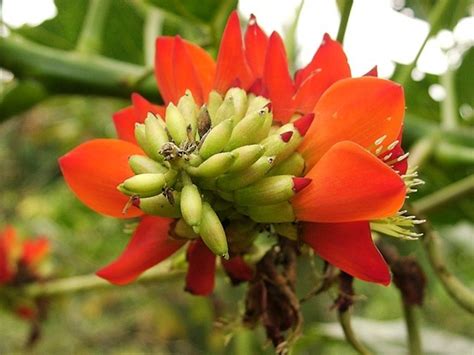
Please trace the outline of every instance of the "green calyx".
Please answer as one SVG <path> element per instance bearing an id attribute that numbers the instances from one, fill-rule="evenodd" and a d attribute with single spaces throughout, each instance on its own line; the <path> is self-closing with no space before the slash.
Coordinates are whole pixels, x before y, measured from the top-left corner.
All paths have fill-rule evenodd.
<path id="1" fill-rule="evenodd" d="M 181 239 L 201 239 L 213 253 L 226 258 L 230 255 L 242 253 L 252 246 L 254 240 L 264 225 L 295 223 L 295 215 L 290 200 L 297 192 L 293 178 L 303 176 L 304 160 L 296 150 L 302 138 L 291 123 L 279 128 L 272 128 L 273 116 L 268 99 L 248 93 L 239 88 L 231 88 L 223 97 L 215 91 L 211 92 L 206 104 L 199 108 L 189 90 L 176 104 L 170 103 L 163 118 L 149 113 L 143 124 L 135 124 L 135 138 L 147 156 L 134 155 L 129 158 L 129 165 L 135 175 L 125 180 L 117 187 L 119 191 L 129 196 L 133 205 L 139 208 L 146 214 L 177 219 L 170 229 L 170 237 Z M 245 223 L 244 231 L 238 226 Z"/>

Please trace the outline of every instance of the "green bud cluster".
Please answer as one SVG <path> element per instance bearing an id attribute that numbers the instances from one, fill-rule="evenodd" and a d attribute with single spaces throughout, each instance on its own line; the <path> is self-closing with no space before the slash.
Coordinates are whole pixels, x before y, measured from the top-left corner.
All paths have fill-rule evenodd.
<path id="1" fill-rule="evenodd" d="M 303 158 L 296 150 L 303 137 L 295 124 L 290 123 L 280 127 L 273 126 L 273 117 L 269 100 L 263 97 L 250 94 L 239 88 L 232 88 L 223 96 L 211 91 L 206 105 L 199 107 L 188 90 L 176 105 L 169 103 L 164 118 L 150 112 L 143 123 L 137 123 L 135 127 L 135 138 L 147 156 L 135 155 L 129 157 L 129 164 L 135 175 L 125 180 L 118 186 L 118 190 L 129 196 L 132 204 L 140 208 L 145 214 L 176 218 L 170 233 L 174 238 L 189 239 L 200 238 L 216 255 L 228 257 L 230 253 L 240 253 L 250 248 L 262 224 L 281 224 L 281 229 L 288 225 L 294 225 L 295 215 L 290 200 L 307 182 L 295 184 L 295 178 L 302 176 L 305 167 Z"/>

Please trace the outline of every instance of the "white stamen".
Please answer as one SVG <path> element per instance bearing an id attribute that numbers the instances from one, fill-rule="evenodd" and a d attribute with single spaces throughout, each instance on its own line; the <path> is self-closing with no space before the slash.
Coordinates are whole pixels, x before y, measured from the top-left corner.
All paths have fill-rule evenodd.
<path id="1" fill-rule="evenodd" d="M 387 149 L 390 150 L 394 149 L 399 142 L 399 140 L 396 140 L 393 142 L 389 145 L 388 145 Z"/>
<path id="2" fill-rule="evenodd" d="M 377 148 L 375 152 L 375 156 L 376 154 L 377 156 L 382 152 L 383 148 L 383 146 L 381 146 Z"/>
<path id="3" fill-rule="evenodd" d="M 400 162 L 407 158 L 409 156 L 409 152 L 406 153 L 401 156 L 400 156 L 395 160 L 398 162 Z"/>
<path id="4" fill-rule="evenodd" d="M 394 153 L 390 153 L 386 155 L 383 159 L 383 161 L 388 161 L 391 157 L 393 154 Z"/>
<path id="5" fill-rule="evenodd" d="M 379 145 L 383 143 L 382 142 L 386 139 L 387 135 L 385 135 L 379 138 L 375 141 L 375 145 Z"/>

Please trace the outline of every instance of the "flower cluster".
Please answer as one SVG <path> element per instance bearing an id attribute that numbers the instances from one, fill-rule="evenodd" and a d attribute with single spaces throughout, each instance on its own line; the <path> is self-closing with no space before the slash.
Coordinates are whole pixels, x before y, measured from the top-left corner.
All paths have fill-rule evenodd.
<path id="1" fill-rule="evenodd" d="M 268 37 L 251 16 L 246 32 L 242 35 L 238 16 L 234 11 L 227 23 L 216 62 L 203 49 L 178 37 L 159 37 L 156 42 L 155 75 L 165 106 L 153 105 L 138 94 L 132 95 L 133 105 L 113 115 L 119 139 L 99 139 L 87 141 L 60 158 L 60 166 L 67 183 L 80 200 L 97 212 L 119 218 L 140 217 L 140 222 L 123 254 L 97 274 L 115 284 L 125 284 L 134 280 L 144 271 L 165 259 L 187 244 L 188 273 L 186 279 L 186 289 L 195 294 L 206 295 L 213 291 L 216 257 L 222 257 L 222 265 L 234 282 L 252 279 L 253 271 L 244 259 L 262 231 L 304 241 L 321 257 L 347 273 L 363 280 L 385 284 L 391 282 L 388 267 L 372 241 L 371 226 L 398 236 L 410 236 L 413 221 L 398 214 L 408 192 L 407 185 L 417 183 L 407 171 L 407 164 L 400 140 L 405 107 L 403 89 L 397 83 L 377 78 L 375 69 L 362 78 L 353 78 L 341 45 L 326 35 L 310 63 L 291 76 L 282 39 L 277 32 Z"/>
<path id="2" fill-rule="evenodd" d="M 7 226 L 0 234 L 0 287 L 4 286 L 17 287 L 42 279 L 40 267 L 42 262 L 49 252 L 50 248 L 48 240 L 42 237 L 21 241 L 17 239 L 16 232 L 12 226 Z M 35 303 L 30 300 L 20 297 L 16 297 L 12 300 L 6 300 L 15 304 L 10 305 L 20 317 L 27 319 L 35 319 L 38 311 Z"/>

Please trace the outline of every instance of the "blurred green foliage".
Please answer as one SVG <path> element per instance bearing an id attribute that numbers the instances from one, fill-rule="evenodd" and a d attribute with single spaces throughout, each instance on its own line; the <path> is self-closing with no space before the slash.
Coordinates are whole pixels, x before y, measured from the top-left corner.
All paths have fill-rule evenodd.
<path id="1" fill-rule="evenodd" d="M 112 114 L 130 102 L 121 98 L 62 95 L 50 96 L 42 84 L 24 73 L 4 87 L 0 95 L 0 116 L 13 118 L 0 124 L 0 224 L 13 223 L 25 235 L 45 234 L 53 243 L 53 254 L 50 261 L 57 278 L 92 273 L 118 255 L 129 239 L 123 222 L 98 215 L 85 207 L 69 191 L 62 180 L 57 164 L 57 158 L 82 142 L 94 137 L 111 137 L 115 135 L 111 119 Z M 262 330 L 248 331 L 236 325 L 243 306 L 244 286 L 233 287 L 221 276 L 214 296 L 208 299 L 193 297 L 183 292 L 183 280 L 149 286 L 137 285 L 58 298 L 51 304 L 49 317 L 43 327 L 43 337 L 34 352 L 41 353 L 118 354 L 133 353 L 221 354 L 227 353 L 246 354 L 274 353 Z M 155 34 L 179 35 L 202 44 L 215 55 L 220 36 L 228 14 L 237 4 L 237 0 L 165 1 L 116 0 L 111 2 L 100 54 L 113 59 L 145 67 L 146 47 L 152 45 L 145 29 L 153 13 L 159 17 Z M 429 214 L 430 220 L 441 230 L 450 267 L 469 287 L 474 288 L 474 250 L 472 237 L 474 232 L 474 198 L 466 196 Z M 419 243 L 387 240 L 397 246 L 403 255 L 416 254 L 429 278 L 426 302 L 422 309 L 423 327 L 441 329 L 469 338 L 474 336 L 471 318 L 455 305 L 436 280 Z M 56 0 L 58 16 L 35 27 L 23 27 L 13 32 L 39 44 L 69 51 L 75 48 L 90 1 Z M 330 307 L 336 296 L 335 291 L 312 299 L 304 304 L 305 334 L 295 347 L 295 354 L 351 354 L 353 350 L 343 340 L 324 331 L 324 325 L 337 319 Z M 440 103 L 433 101 L 428 92 L 430 86 L 439 83 L 440 77 L 427 74 L 422 80 L 409 82 L 405 88 L 407 101 L 407 132 L 404 143 L 408 149 L 419 139 L 440 130 L 441 114 Z M 386 288 L 356 281 L 356 291 L 361 297 L 353 312 L 364 319 L 381 320 L 400 320 L 401 314 L 398 291 L 393 287 Z M 433 155 L 422 167 L 421 176 L 426 182 L 414 199 L 426 196 L 474 172 L 474 165 Z M 20 352 L 28 330 L 27 324 L 0 309 L 0 353 Z M 458 109 L 464 104 L 474 105 L 474 52 L 471 47 L 455 74 Z M 474 114 L 459 117 L 458 131 L 446 133 L 447 138 L 466 148 L 474 149 Z M 299 266 L 299 295 L 304 295 L 314 285 L 314 270 L 304 257 Z M 451 28 L 466 12 L 466 1 L 460 1 L 441 26 Z M 433 1 L 408 1 L 417 16 L 426 17 Z M 224 326 L 212 326 L 215 319 L 221 319 Z M 393 342 L 404 342 L 394 335 Z M 316 261 L 318 271 L 322 263 Z"/>

